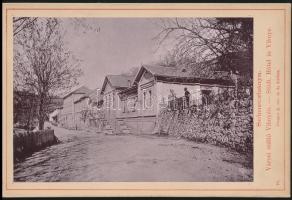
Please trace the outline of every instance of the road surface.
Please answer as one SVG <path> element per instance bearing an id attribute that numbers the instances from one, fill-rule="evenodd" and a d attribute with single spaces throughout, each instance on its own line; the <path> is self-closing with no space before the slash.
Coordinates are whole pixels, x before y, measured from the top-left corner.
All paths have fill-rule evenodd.
<path id="1" fill-rule="evenodd" d="M 246 157 L 242 155 L 224 148 L 206 144 L 201 144 L 183 139 L 153 136 L 119 135 L 107 135 L 90 131 L 73 131 L 57 127 L 53 127 L 55 130 L 55 134 L 62 143 L 47 148 L 35 153 L 21 162 L 16 164 L 14 168 L 14 181 L 41 182 L 67 182 L 72 181 L 76 182 L 80 181 L 85 182 L 111 182 L 120 181 L 124 182 L 131 181 L 153 182 L 157 181 L 161 182 L 168 181 L 186 182 L 207 181 L 252 181 L 253 169 L 247 163 Z"/>

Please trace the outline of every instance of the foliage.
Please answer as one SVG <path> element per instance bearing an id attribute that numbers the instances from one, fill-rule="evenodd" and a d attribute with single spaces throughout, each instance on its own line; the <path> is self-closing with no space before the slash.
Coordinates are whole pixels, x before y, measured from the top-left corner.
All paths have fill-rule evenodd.
<path id="1" fill-rule="evenodd" d="M 16 128 L 22 128 L 26 130 L 31 130 L 34 128 L 35 124 L 33 123 L 36 118 L 36 113 L 37 109 L 35 105 L 36 105 L 37 97 L 33 94 L 30 93 L 26 91 L 18 92 L 20 91 L 14 91 L 13 98 L 13 110 L 14 110 L 13 114 L 13 118 L 14 126 L 16 126 Z"/>
<path id="2" fill-rule="evenodd" d="M 253 149 L 253 123 L 252 100 L 250 96 L 242 94 L 239 102 L 237 104 L 232 98 L 225 94 L 221 94 L 216 96 L 211 104 L 207 105 L 194 106 L 188 110 L 177 110 L 175 111 L 167 109 L 160 112 L 159 119 L 160 133 L 183 137 L 199 142 L 206 142 L 231 148 L 244 153 L 250 153 Z"/>

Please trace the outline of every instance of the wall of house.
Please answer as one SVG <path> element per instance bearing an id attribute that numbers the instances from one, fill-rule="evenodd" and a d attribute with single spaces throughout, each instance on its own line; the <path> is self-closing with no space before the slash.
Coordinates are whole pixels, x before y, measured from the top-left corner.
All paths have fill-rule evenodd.
<path id="1" fill-rule="evenodd" d="M 78 130 L 85 129 L 88 125 L 89 123 L 87 119 L 82 117 L 82 113 L 81 112 L 77 112 L 76 114 L 75 112 L 75 125 L 74 129 Z"/>
<path id="2" fill-rule="evenodd" d="M 156 82 L 152 74 L 148 73 L 149 72 L 144 72 L 139 83 L 138 84 L 138 101 L 140 105 L 139 113 L 138 115 L 143 117 L 152 116 L 156 115 L 157 111 L 157 106 L 156 108 L 157 100 L 157 89 Z"/>
<path id="3" fill-rule="evenodd" d="M 117 118 L 118 124 L 122 121 L 131 129 L 131 133 L 136 134 L 152 134 L 155 126 L 157 109 L 155 105 L 157 104 L 157 98 L 156 83 L 154 77 L 148 73 L 144 73 L 139 81 L 138 86 L 137 93 L 131 94 L 127 96 L 127 98 L 122 101 L 121 105 L 122 109 L 118 113 L 118 120 Z M 135 107 L 129 102 L 135 102 Z"/>
<path id="4" fill-rule="evenodd" d="M 117 118 L 126 117 L 137 117 L 139 114 L 140 105 L 138 100 L 138 96 L 137 93 L 132 93 L 134 94 L 129 94 L 128 96 L 123 99 L 119 101 L 119 105 L 118 105 L 116 114 Z"/>
<path id="5" fill-rule="evenodd" d="M 60 122 L 61 126 L 65 127 L 66 128 L 74 128 L 75 124 L 75 110 L 74 101 L 75 101 L 80 98 L 83 94 L 72 94 L 70 95 L 64 99 L 63 109 L 61 110 L 60 115 Z"/>
<path id="6" fill-rule="evenodd" d="M 82 129 L 86 128 L 88 121 L 87 123 L 86 118 L 84 118 L 83 114 L 84 114 L 83 112 L 88 109 L 88 98 L 85 98 L 75 103 L 75 116 L 74 114 L 75 120 L 75 129 Z"/>
<path id="7" fill-rule="evenodd" d="M 108 82 L 105 87 L 105 89 L 103 93 L 103 105 L 102 110 L 103 110 L 106 122 L 116 131 L 118 127 L 117 126 L 116 119 L 120 112 L 121 106 L 121 102 L 120 98 L 118 94 L 120 90 L 112 87 L 111 86 Z"/>

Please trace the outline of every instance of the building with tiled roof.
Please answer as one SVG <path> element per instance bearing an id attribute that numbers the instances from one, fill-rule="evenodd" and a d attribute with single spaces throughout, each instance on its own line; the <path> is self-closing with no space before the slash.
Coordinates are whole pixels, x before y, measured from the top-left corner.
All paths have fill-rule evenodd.
<path id="1" fill-rule="evenodd" d="M 83 95 L 91 91 L 90 89 L 84 86 L 80 86 L 82 87 L 79 87 L 69 92 L 65 95 L 64 95 L 63 99 L 65 99 L 69 97 L 70 95 L 79 94 Z"/>
<path id="2" fill-rule="evenodd" d="M 133 76 L 129 75 L 107 75 L 104 80 L 101 90 L 101 94 L 103 94 L 108 86 L 109 86 L 113 89 L 122 89 L 126 88 L 130 86 L 133 80 Z"/>

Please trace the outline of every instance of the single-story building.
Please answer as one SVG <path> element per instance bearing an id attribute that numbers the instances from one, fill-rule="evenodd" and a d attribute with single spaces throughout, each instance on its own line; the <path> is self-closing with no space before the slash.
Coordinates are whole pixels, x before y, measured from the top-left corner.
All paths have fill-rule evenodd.
<path id="1" fill-rule="evenodd" d="M 105 118 L 109 124 L 113 127 L 116 127 L 115 122 L 116 124 L 116 117 L 118 116 L 118 112 L 120 108 L 120 98 L 118 94 L 120 92 L 125 89 L 129 88 L 132 84 L 133 76 L 127 75 L 107 75 L 104 80 L 100 93 L 100 100 L 102 100 L 102 109 L 105 115 Z"/>
<path id="2" fill-rule="evenodd" d="M 233 90 L 234 85 L 232 80 L 219 75 L 216 79 L 211 78 L 195 77 L 189 71 L 184 68 L 168 67 L 156 65 L 155 66 L 143 65 L 134 77 L 120 75 L 112 76 L 107 76 L 104 82 L 101 93 L 102 93 L 104 101 L 103 107 L 106 112 L 106 118 L 115 131 L 120 131 L 120 123 L 130 128 L 132 133 L 143 134 L 151 134 L 154 130 L 159 112 L 167 102 L 171 96 L 182 97 L 184 96 L 184 88 L 187 88 L 191 95 L 191 100 L 192 104 L 198 104 L 202 103 L 204 96 L 210 94 L 210 92 L 217 93 L 221 92 L 224 88 L 228 90 Z"/>
<path id="3" fill-rule="evenodd" d="M 74 102 L 78 100 L 85 95 L 90 92 L 91 92 L 91 90 L 84 86 L 82 86 L 78 88 L 73 90 L 65 95 L 63 98 L 63 107 L 61 111 L 60 109 L 59 119 L 60 117 L 59 122 L 62 127 L 73 129 L 76 129 L 76 123 L 78 122 L 76 117 L 75 104 Z"/>
<path id="4" fill-rule="evenodd" d="M 98 120 L 98 116 L 95 115 L 95 111 L 97 108 L 97 104 L 99 93 L 99 87 L 95 89 L 90 91 L 74 101 L 74 105 L 75 109 L 74 108 L 75 114 L 75 119 L 76 129 L 83 129 L 87 127 L 97 127 L 98 125 L 99 124 L 95 121 Z"/>

